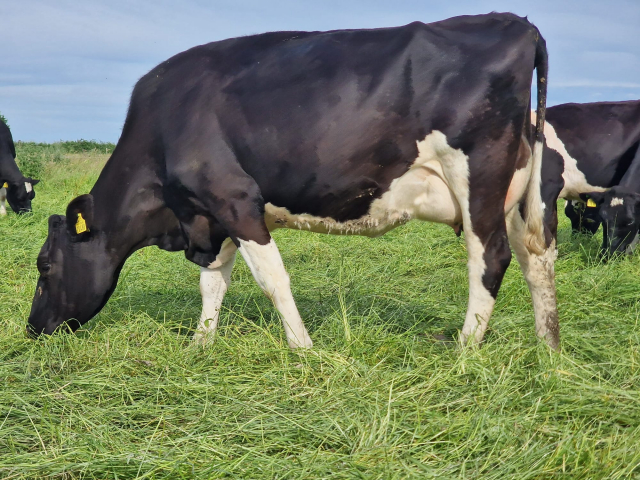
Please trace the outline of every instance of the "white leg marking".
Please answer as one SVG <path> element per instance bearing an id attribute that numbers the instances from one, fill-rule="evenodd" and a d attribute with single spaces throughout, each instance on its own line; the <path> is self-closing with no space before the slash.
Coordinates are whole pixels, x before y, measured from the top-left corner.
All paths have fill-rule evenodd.
<path id="1" fill-rule="evenodd" d="M 555 280 L 554 264 L 557 254 L 555 241 L 539 255 L 531 252 L 526 248 L 525 243 L 526 228 L 517 208 L 514 208 L 507 217 L 507 223 L 509 239 L 515 253 L 528 285 L 532 298 L 534 308 L 536 332 L 538 336 L 544 339 L 552 348 L 557 349 L 559 345 L 559 332 Z"/>
<path id="2" fill-rule="evenodd" d="M 482 280 L 486 269 L 486 265 L 484 261 L 484 254 L 485 250 L 479 238 L 470 230 L 465 226 L 471 223 L 464 223 L 465 238 L 467 246 L 468 256 L 469 284 L 469 298 L 467 311 L 465 321 L 461 332 L 460 339 L 462 344 L 471 343 L 478 343 L 482 341 L 485 333 L 496 301 L 484 285 Z"/>
<path id="3" fill-rule="evenodd" d="M 194 336 L 194 341 L 203 344 L 214 337 L 218 324 L 220 310 L 224 296 L 228 288 L 236 254 L 237 248 L 230 239 L 226 239 L 223 243 L 220 252 L 217 256 L 215 261 L 207 268 L 201 268 L 200 283 L 200 289 L 202 297 L 203 306 L 201 315 L 197 330 Z"/>
<path id="4" fill-rule="evenodd" d="M 0 188 L 0 215 L 6 215 L 6 209 L 5 205 L 6 195 L 6 189 L 4 188 Z"/>
<path id="5" fill-rule="evenodd" d="M 312 347 L 312 342 L 298 312 L 295 302 L 290 289 L 290 281 L 275 243 L 272 238 L 267 245 L 261 245 L 253 241 L 239 240 L 240 244 L 239 249 L 258 284 L 264 292 L 273 302 L 276 308 L 281 314 L 288 343 L 291 348 L 303 347 L 308 348 Z"/>

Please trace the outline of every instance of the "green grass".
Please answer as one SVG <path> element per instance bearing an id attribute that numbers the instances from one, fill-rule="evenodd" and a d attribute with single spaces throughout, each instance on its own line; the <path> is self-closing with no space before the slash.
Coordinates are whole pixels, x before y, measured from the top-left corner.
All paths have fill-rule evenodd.
<path id="1" fill-rule="evenodd" d="M 280 230 L 274 235 L 292 279 L 294 296 L 316 346 L 309 352 L 290 352 L 275 310 L 258 289 L 242 259 L 237 261 L 215 344 L 204 349 L 189 342 L 200 312 L 199 270 L 181 255 L 150 248 L 136 253 L 127 263 L 116 292 L 101 314 L 75 335 L 58 335 L 35 341 L 26 339 L 24 331 L 37 276 L 34 260 L 46 236 L 46 216 L 64 212 L 68 200 L 90 189 L 106 156 L 61 153 L 60 157 L 41 161 L 43 180 L 36 188 L 35 213 L 21 217 L 11 214 L 0 220 L 0 306 L 0 478 L 462 478 L 513 479 L 562 478 L 640 478 L 640 329 L 639 320 L 640 261 L 637 257 L 600 265 L 596 256 L 600 238 L 571 240 L 567 219 L 561 218 L 557 272 L 563 353 L 555 354 L 535 339 L 530 298 L 515 259 L 505 278 L 487 339 L 482 348 L 454 349 L 433 340 L 433 334 L 452 334 L 462 325 L 467 299 L 465 244 L 446 226 L 413 223 L 376 239 L 325 236 Z"/>

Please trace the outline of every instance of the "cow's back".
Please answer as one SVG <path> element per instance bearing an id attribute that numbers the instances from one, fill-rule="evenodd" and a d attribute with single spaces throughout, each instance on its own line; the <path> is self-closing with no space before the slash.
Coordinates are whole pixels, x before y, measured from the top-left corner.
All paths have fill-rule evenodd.
<path id="1" fill-rule="evenodd" d="M 547 109 L 548 128 L 552 129 L 561 143 L 559 150 L 564 150 L 566 191 L 588 191 L 592 189 L 608 188 L 618 184 L 627 171 L 638 147 L 640 136 L 640 100 L 626 102 L 601 102 L 581 104 L 571 103 L 554 106 Z M 576 179 L 583 175 L 586 181 Z"/>
<path id="2" fill-rule="evenodd" d="M 491 14 L 477 17 L 459 17 L 430 24 L 416 23 L 394 28 L 321 32 L 279 32 L 227 40 L 196 47 L 168 60 L 143 77 L 134 90 L 131 110 L 148 110 L 144 118 L 153 120 L 164 145 L 173 145 L 192 128 L 188 119 L 197 117 L 215 125 L 216 134 L 232 152 L 244 171 L 256 180 L 266 201 L 287 208 L 292 212 L 348 220 L 364 216 L 372 202 L 390 188 L 391 182 L 406 172 L 418 156 L 417 143 L 434 130 L 442 131 L 454 149 L 470 150 L 478 136 L 466 134 L 477 110 L 483 110 L 487 122 L 503 129 L 501 112 L 510 115 L 510 109 L 500 108 L 489 112 L 491 104 L 507 103 L 509 98 L 528 96 L 534 49 L 519 49 L 537 41 L 537 31 L 527 21 L 510 14 Z M 521 124 L 525 112 L 513 122 Z M 211 150 L 223 148 L 212 144 Z"/>

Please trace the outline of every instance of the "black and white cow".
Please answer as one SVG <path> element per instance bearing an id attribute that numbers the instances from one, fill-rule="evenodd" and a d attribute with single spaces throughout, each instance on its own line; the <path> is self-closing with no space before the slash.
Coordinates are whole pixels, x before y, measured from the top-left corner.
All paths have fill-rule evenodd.
<path id="1" fill-rule="evenodd" d="M 587 198 L 585 201 L 566 200 L 565 207 L 565 215 L 570 219 L 572 227 L 572 233 L 577 233 L 593 235 L 598 231 L 601 221 L 599 210 L 593 201 L 589 202 Z"/>
<path id="2" fill-rule="evenodd" d="M 0 215 L 6 215 L 5 199 L 13 210 L 13 211 L 20 214 L 31 211 L 31 202 L 35 196 L 35 192 L 32 187 L 40 181 L 29 178 L 23 176 L 18 167 L 15 160 L 16 154 L 15 147 L 9 127 L 0 119 Z"/>
<path id="3" fill-rule="evenodd" d="M 543 170 L 551 163 L 564 163 L 564 186 L 559 197 L 567 199 L 565 213 L 571 219 L 573 231 L 594 234 L 602 221 L 604 228 L 602 251 L 606 254 L 620 253 L 629 250 L 640 226 L 640 219 L 637 213 L 640 203 L 640 101 L 606 102 L 580 104 L 564 104 L 548 108 L 545 127 L 546 145 L 552 150 L 545 150 Z"/>
<path id="4" fill-rule="evenodd" d="M 537 29 L 526 20 L 512 14 L 458 17 L 430 24 L 415 23 L 395 28 L 322 32 L 277 32 L 226 40 L 196 47 L 171 58 L 144 76 L 135 86 L 120 140 L 90 194 L 71 200 L 65 216 L 50 216 L 48 237 L 38 257 L 39 278 L 29 319 L 29 331 L 49 334 L 66 321 L 73 330 L 99 313 L 113 291 L 125 260 L 137 249 L 153 244 L 170 251 L 184 250 L 187 258 L 200 266 L 203 310 L 195 339 L 203 342 L 215 331 L 237 250 L 242 254 L 257 282 L 281 314 L 290 347 L 312 347 L 291 293 L 289 279 L 270 231 L 279 227 L 329 233 L 378 236 L 414 218 L 445 223 L 459 230 L 463 225 L 469 258 L 469 303 L 460 341 L 478 342 L 483 338 L 505 270 L 511 259 L 507 230 L 533 296 L 537 333 L 556 349 L 559 339 L 554 278 L 556 202 L 544 203 L 541 186 L 542 140 L 546 93 L 547 54 L 545 44 Z M 538 76 L 538 120 L 532 133 L 530 114 L 531 78 L 536 67 Z"/>

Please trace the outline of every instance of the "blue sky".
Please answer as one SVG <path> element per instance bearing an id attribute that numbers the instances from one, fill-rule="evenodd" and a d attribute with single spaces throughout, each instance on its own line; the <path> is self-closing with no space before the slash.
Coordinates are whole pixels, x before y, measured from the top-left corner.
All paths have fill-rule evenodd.
<path id="1" fill-rule="evenodd" d="M 132 88 L 138 78 L 164 59 L 195 45 L 230 37 L 277 30 L 324 30 L 344 28 L 366 28 L 402 25 L 416 20 L 431 22 L 457 15 L 509 11 L 526 16 L 537 25 L 546 39 L 550 55 L 549 104 L 640 98 L 640 0 L 526 0 L 450 0 L 446 1 L 410 0 L 381 1 L 326 0 L 310 2 L 299 0 L 246 1 L 238 0 L 203 1 L 133 0 L 2 0 L 0 5 L 0 111 L 8 118 L 15 140 L 48 142 L 83 138 L 115 142 L 119 137 Z"/>

